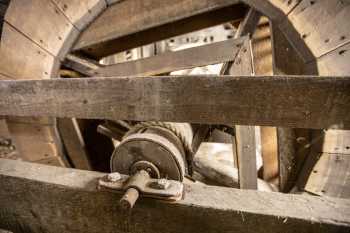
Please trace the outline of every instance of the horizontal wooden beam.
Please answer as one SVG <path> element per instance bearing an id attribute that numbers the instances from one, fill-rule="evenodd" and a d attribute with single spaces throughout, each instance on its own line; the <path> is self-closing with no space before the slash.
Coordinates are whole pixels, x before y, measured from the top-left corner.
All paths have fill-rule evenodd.
<path id="1" fill-rule="evenodd" d="M 84 30 L 74 47 L 75 51 L 79 50 L 94 58 L 99 58 L 132 48 L 147 44 L 164 39 L 194 31 L 228 22 L 241 20 L 244 16 L 247 7 L 237 0 L 180 0 L 172 3 L 162 0 L 150 0 L 146 2 L 137 0 L 129 0 L 127 1 L 122 1 L 109 7 L 89 26 Z"/>
<path id="2" fill-rule="evenodd" d="M 0 115 L 71 117 L 81 118 L 146 121 L 151 120 L 216 124 L 263 125 L 282 126 L 298 128 L 335 128 L 350 129 L 350 77 L 289 76 L 192 76 L 185 75 L 181 76 L 116 77 L 37 80 L 0 80 Z"/>
<path id="3" fill-rule="evenodd" d="M 108 77 L 112 76 L 145 75 L 145 76 L 162 74 L 179 70 L 226 62 L 234 59 L 242 45 L 247 38 L 240 38 L 238 39 L 233 39 L 195 47 L 172 52 L 168 52 L 154 56 L 133 61 L 125 62 L 99 68 L 90 76 L 104 76 Z"/>
<path id="4" fill-rule="evenodd" d="M 130 213 L 122 212 L 118 207 L 119 194 L 97 191 L 97 179 L 105 175 L 101 173 L 48 166 L 24 162 L 0 159 L 0 228 L 7 229 L 17 233 L 40 232 L 82 232 L 86 233 L 109 232 L 128 232 L 161 233 L 180 232 L 184 233 L 203 232 L 224 232 L 265 233 L 280 232 L 289 233 L 294 232 L 307 233 L 338 232 L 336 233 L 348 232 L 350 225 L 350 200 L 342 199 L 261 192 L 191 184 L 186 186 L 184 199 L 174 203 L 167 203 L 150 199 L 140 199 Z"/>

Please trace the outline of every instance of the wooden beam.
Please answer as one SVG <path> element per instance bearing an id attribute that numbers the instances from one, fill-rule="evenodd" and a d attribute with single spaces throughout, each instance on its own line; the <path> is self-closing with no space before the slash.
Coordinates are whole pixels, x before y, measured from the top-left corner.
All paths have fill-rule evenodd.
<path id="1" fill-rule="evenodd" d="M 255 126 L 251 126 L 235 125 L 235 143 L 232 144 L 236 146 L 235 160 L 237 165 L 238 170 L 239 186 L 242 189 L 257 189 L 257 178 L 256 155 L 256 149 L 255 130 Z M 254 73 L 252 66 L 251 48 L 250 41 L 246 40 L 235 59 L 228 67 L 228 73 L 232 75 L 250 75 Z"/>
<path id="2" fill-rule="evenodd" d="M 97 63 L 88 59 L 77 56 L 70 54 L 68 54 L 65 59 L 63 63 L 64 66 L 68 68 L 72 69 L 86 76 L 94 76 L 97 74 L 94 72 L 102 66 Z"/>
<path id="3" fill-rule="evenodd" d="M 275 131 L 277 143 L 275 148 L 277 152 L 278 180 L 280 192 L 290 192 L 297 184 L 297 180 L 300 180 L 301 173 L 303 167 L 306 163 L 305 160 L 312 155 L 310 152 L 310 144 L 313 140 L 311 137 L 311 130 L 294 128 L 278 127 Z M 270 27 L 272 52 L 273 73 L 277 75 L 282 75 L 286 74 L 291 75 L 300 75 L 306 73 L 303 71 L 305 65 L 301 57 L 300 57 L 276 23 L 271 23 Z M 263 50 L 266 55 L 266 49 L 264 45 Z M 275 164 L 270 164 L 275 167 Z"/>
<path id="4" fill-rule="evenodd" d="M 236 125 L 235 128 L 236 147 L 237 161 L 238 172 L 239 186 L 242 189 L 257 189 L 257 177 L 256 154 L 256 149 L 255 130 L 255 126 L 246 126 Z"/>
<path id="5" fill-rule="evenodd" d="M 252 36 L 256 28 L 261 17 L 261 15 L 259 12 L 252 8 L 250 8 L 243 20 L 239 25 L 239 26 L 235 34 L 235 38 L 238 38 L 242 36 L 250 35 Z"/>
<path id="6" fill-rule="evenodd" d="M 81 50 L 90 57 L 99 58 L 132 48 L 179 35 L 198 30 L 208 27 L 218 25 L 226 22 L 239 20 L 244 17 L 246 6 L 240 3 L 236 0 L 190 0 L 180 0 L 175 3 L 171 3 L 161 0 L 151 0 L 146 2 L 135 0 L 129 0 L 120 2 L 107 8 L 82 34 L 75 45 L 74 50 Z"/>
<path id="7" fill-rule="evenodd" d="M 216 76 L 206 75 L 192 76 L 185 75 L 181 76 L 169 76 L 90 78 L 35 80 L 0 80 L 0 115 L 69 117 L 99 119 L 124 119 L 141 121 L 152 120 L 216 124 L 265 125 L 285 126 L 305 128 L 350 128 L 350 77 L 289 76 Z"/>
<path id="8" fill-rule="evenodd" d="M 97 179 L 103 176 L 103 173 L 55 167 L 23 162 L 0 159 L 0 228 L 8 229 L 14 232 L 82 232 L 86 233 L 105 232 L 150 232 L 154 233 L 181 232 L 185 233 L 196 232 L 231 232 L 260 233 L 284 232 L 317 233 L 348 232 L 350 225 L 350 201 L 345 199 L 329 198 L 252 191 L 191 184 L 186 186 L 184 199 L 174 203 L 170 203 L 149 199 L 140 199 L 130 213 L 122 212 L 117 205 L 120 195 L 97 190 Z"/>
<path id="9" fill-rule="evenodd" d="M 236 143 L 232 143 L 236 148 L 235 159 L 238 170 L 239 187 L 242 189 L 257 189 L 258 187 L 256 159 L 256 151 L 255 128 L 254 126 L 249 126 L 235 125 L 235 136 L 233 139 Z M 227 73 L 231 75 L 250 75 L 254 74 L 252 56 L 252 49 L 250 40 L 246 40 L 236 58 L 223 66 L 228 70 L 224 70 L 223 73 Z M 260 14 L 252 8 L 250 8 L 244 19 L 240 24 L 235 34 L 235 38 L 239 38 L 243 36 L 248 36 L 252 35 L 260 18 Z"/>
<path id="10" fill-rule="evenodd" d="M 74 168 L 88 170 L 92 170 L 90 162 L 88 153 L 86 149 L 85 142 L 82 135 L 79 125 L 75 118 L 68 119 L 70 118 L 63 118 L 61 119 L 57 119 L 57 127 L 63 141 L 65 148 L 72 163 Z"/>
<path id="11" fill-rule="evenodd" d="M 233 39 L 201 46 L 181 50 L 172 52 L 167 52 L 154 56 L 133 61 L 120 63 L 103 67 L 100 68 L 94 71 L 95 76 L 117 76 L 126 75 L 124 76 L 133 75 L 155 75 L 167 73 L 174 71 L 196 67 L 220 63 L 232 60 L 234 59 L 242 45 L 247 38 L 241 38 L 237 39 Z"/>

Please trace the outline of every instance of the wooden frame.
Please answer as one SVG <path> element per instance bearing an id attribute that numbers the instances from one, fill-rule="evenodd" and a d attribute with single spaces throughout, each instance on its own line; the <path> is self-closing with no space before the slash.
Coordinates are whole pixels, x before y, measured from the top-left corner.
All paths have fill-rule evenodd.
<path id="1" fill-rule="evenodd" d="M 200 232 L 244 232 L 248 233 L 265 232 L 299 232 L 303 233 L 342 232 L 348 232 L 350 224 L 350 200 L 264 192 L 205 186 L 193 184 L 186 185 L 185 199 L 175 203 L 168 203 L 145 198 L 140 200 L 130 213 L 125 213 L 118 209 L 117 201 L 121 197 L 117 194 L 97 191 L 97 179 L 105 175 L 101 173 L 55 167 L 23 162 L 0 159 L 0 227 L 17 232 L 82 232 L 86 233 L 99 232 L 143 232 L 148 233 L 181 232 L 185 233 Z"/>
<path id="2" fill-rule="evenodd" d="M 279 76 L 181 76 L 88 78 L 39 80 L 10 80 L 0 81 L 0 115 L 29 116 L 45 116 L 102 119 L 123 119 L 143 121 L 152 120 L 199 123 L 207 123 L 250 125 L 265 125 L 307 128 L 335 128 L 350 129 L 350 77 Z"/>

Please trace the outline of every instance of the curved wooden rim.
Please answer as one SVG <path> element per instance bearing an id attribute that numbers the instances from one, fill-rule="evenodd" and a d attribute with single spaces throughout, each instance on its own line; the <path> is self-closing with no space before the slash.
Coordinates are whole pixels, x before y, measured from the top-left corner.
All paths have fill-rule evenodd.
<path id="1" fill-rule="evenodd" d="M 7 77 L 40 78 L 48 78 L 57 76 L 61 61 L 71 49 L 79 35 L 98 15 L 104 12 L 112 1 L 98 0 L 75 1 L 63 0 L 54 0 L 50 1 L 34 0 L 24 2 L 20 0 L 12 0 L 11 4 L 6 15 L 1 49 L 2 57 L 7 57 L 8 61 L 1 60 L 0 73 Z M 323 14 L 316 10 L 317 4 L 311 5 L 306 1 L 294 1 L 290 4 L 286 1 L 282 2 L 278 1 L 244 0 L 244 2 L 260 11 L 271 19 L 291 41 L 296 49 L 307 64 L 305 72 L 314 73 L 318 70 L 321 75 L 332 74 L 346 74 L 350 72 L 349 67 L 345 61 L 347 53 L 343 52 L 350 47 L 347 35 L 335 35 L 340 38 L 328 38 L 323 41 L 318 41 L 314 47 L 315 41 L 309 31 L 312 23 L 301 25 L 308 14 Z M 54 119 L 24 119 L 12 118 L 10 125 L 14 127 L 26 124 L 41 128 L 50 127 L 52 132 L 44 136 L 45 140 L 40 144 L 37 137 L 25 138 L 20 136 L 30 131 L 18 132 L 16 137 L 21 147 L 33 150 L 30 146 L 34 141 L 41 148 L 45 147 L 56 156 L 62 153 L 59 144 L 60 139 L 56 131 Z M 47 17 L 46 21 L 36 15 L 32 9 L 39 9 Z M 329 6 L 334 8 L 334 1 L 322 1 L 319 6 L 325 7 Z M 49 32 L 40 33 L 43 27 L 49 28 Z M 231 0 L 215 0 L 219 4 Z M 116 1 L 116 7 L 123 2 Z M 331 24 L 327 26 L 328 30 L 332 25 Z M 12 34 L 17 38 L 13 40 Z"/>

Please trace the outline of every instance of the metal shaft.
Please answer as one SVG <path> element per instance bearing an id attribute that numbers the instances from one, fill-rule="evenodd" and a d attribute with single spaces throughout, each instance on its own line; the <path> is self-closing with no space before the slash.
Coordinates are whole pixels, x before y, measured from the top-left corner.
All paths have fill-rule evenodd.
<path id="1" fill-rule="evenodd" d="M 120 200 L 120 205 L 121 209 L 125 210 L 129 210 L 133 207 L 137 200 L 139 196 L 139 193 L 137 189 L 133 188 L 129 188 Z"/>
<path id="2" fill-rule="evenodd" d="M 135 188 L 133 187 L 139 187 L 145 185 L 145 184 L 150 178 L 150 176 L 148 172 L 144 170 L 140 170 L 128 179 L 128 185 L 130 188 L 129 187 L 123 196 L 120 200 L 120 205 L 121 209 L 125 210 L 129 210 L 133 207 L 137 200 L 139 196 L 139 191 Z"/>

